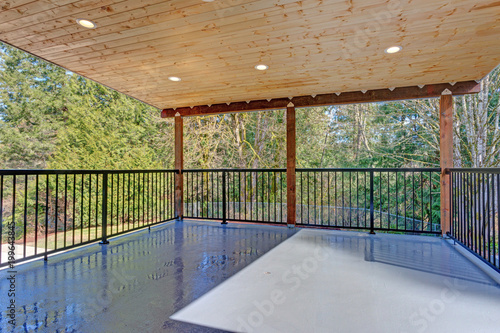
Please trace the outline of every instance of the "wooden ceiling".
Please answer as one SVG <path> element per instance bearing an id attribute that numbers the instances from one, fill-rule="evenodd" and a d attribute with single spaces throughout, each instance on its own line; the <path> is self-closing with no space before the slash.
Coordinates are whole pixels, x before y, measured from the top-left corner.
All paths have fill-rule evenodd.
<path id="1" fill-rule="evenodd" d="M 22 49 L 161 109 L 255 100 L 412 86 L 481 79 L 500 63 L 500 0 L 301 0 L 217 0 L 210 2 L 199 0 L 36 0 L 8 0 L 0 2 L 0 40 Z M 97 29 L 86 29 L 76 24 L 77 18 L 89 19 L 97 24 Z M 394 45 L 403 46 L 402 52 L 387 55 L 383 50 Z M 254 66 L 263 63 L 270 67 L 265 71 L 257 71 Z M 170 82 L 169 76 L 181 77 L 182 82 Z"/>

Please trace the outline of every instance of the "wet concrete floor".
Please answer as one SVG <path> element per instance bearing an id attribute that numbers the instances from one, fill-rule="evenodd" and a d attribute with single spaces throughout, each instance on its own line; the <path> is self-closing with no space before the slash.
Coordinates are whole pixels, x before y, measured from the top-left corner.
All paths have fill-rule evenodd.
<path id="1" fill-rule="evenodd" d="M 16 267 L 16 326 L 14 330 L 7 321 L 5 309 L 8 302 L 7 291 L 9 284 L 6 270 L 0 270 L 1 304 L 0 331 L 7 332 L 222 332 L 217 330 L 171 320 L 170 316 L 230 277 L 293 235 L 295 231 L 283 227 L 259 225 L 233 224 L 222 226 L 216 222 L 185 221 L 169 223 L 147 230 L 111 239 L 109 245 L 103 246 L 96 244 L 50 257 L 48 262 L 39 260 Z M 220 303 L 213 306 L 223 308 L 226 304 Z"/>
<path id="2" fill-rule="evenodd" d="M 300 229 L 296 234 L 280 244 L 253 263 L 172 316 L 176 320 L 232 331 L 253 333 L 354 332 L 387 333 L 500 332 L 500 289 L 498 284 L 488 275 L 460 253 L 454 245 L 438 237 L 380 234 L 374 235 L 350 231 Z M 218 304 L 226 305 L 219 309 Z"/>

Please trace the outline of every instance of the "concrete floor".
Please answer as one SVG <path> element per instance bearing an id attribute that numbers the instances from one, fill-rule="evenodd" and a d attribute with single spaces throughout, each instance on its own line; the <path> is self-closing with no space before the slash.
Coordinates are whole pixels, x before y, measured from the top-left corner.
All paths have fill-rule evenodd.
<path id="1" fill-rule="evenodd" d="M 500 325 L 500 289 L 498 285 L 445 241 L 434 237 L 356 233 L 326 230 L 290 230 L 286 228 L 261 225 L 233 224 L 223 226 L 215 222 L 186 221 L 182 223 L 172 223 L 113 239 L 108 246 L 93 245 L 51 257 L 48 263 L 37 261 L 18 266 L 16 280 L 18 312 L 16 332 L 215 332 L 228 331 L 273 332 L 497 332 Z M 2 316 L 4 312 L 7 285 L 6 270 L 1 270 L 0 277 Z M 0 332 L 11 332 L 5 318 L 0 317 Z"/>
<path id="2" fill-rule="evenodd" d="M 300 231 L 255 262 L 184 309 L 173 315 L 173 319 L 238 332 L 457 332 L 500 332 L 500 287 L 490 277 L 465 258 L 444 240 L 434 237 L 394 235 L 370 235 L 362 233 L 310 229 Z"/>
<path id="3" fill-rule="evenodd" d="M 16 280 L 17 326 L 13 332 L 221 332 L 217 330 L 171 320 L 169 316 L 186 306 L 251 263 L 294 233 L 286 228 L 278 227 L 230 224 L 223 227 L 217 222 L 190 222 L 168 224 L 110 240 L 110 244 L 106 246 L 94 245 L 50 257 L 46 264 L 41 260 L 17 266 Z M 8 300 L 7 294 L 8 284 L 6 270 L 0 270 L 0 332 L 11 332 L 12 327 L 6 322 L 5 309 Z"/>
<path id="4" fill-rule="evenodd" d="M 26 245 L 26 254 L 24 257 L 23 252 L 23 246 L 22 244 L 20 245 L 16 245 L 19 249 L 16 253 L 14 258 L 19 259 L 30 256 L 35 255 L 35 247 Z M 8 260 L 9 244 L 4 244 L 2 245 L 1 246 L 1 262 L 4 263 L 8 262 Z M 43 253 L 45 250 L 45 248 L 37 248 L 37 253 Z"/>

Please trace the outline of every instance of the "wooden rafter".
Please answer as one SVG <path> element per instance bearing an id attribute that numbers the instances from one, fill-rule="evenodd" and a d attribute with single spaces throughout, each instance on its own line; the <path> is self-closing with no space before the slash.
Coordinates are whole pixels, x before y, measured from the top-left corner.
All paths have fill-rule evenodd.
<path id="1" fill-rule="evenodd" d="M 376 102 L 439 97 L 446 88 L 454 95 L 462 95 L 480 92 L 480 84 L 475 81 L 466 81 L 452 84 L 448 83 L 409 87 L 403 87 L 391 89 L 384 89 L 364 91 L 324 94 L 313 96 L 304 96 L 289 98 L 282 98 L 276 99 L 229 103 L 225 104 L 208 105 L 170 109 L 164 109 L 161 114 L 162 118 L 174 117 L 178 113 L 182 116 L 193 116 L 210 115 L 227 113 L 257 111 L 261 110 L 284 109 L 291 102 L 297 107 L 304 107 L 349 104 Z"/>

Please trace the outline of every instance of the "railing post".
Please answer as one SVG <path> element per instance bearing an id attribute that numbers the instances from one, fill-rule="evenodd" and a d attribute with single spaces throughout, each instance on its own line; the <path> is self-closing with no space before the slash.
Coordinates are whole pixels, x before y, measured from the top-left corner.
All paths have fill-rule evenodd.
<path id="1" fill-rule="evenodd" d="M 107 212 L 108 192 L 107 194 L 108 188 L 108 175 L 105 171 L 105 173 L 103 173 L 103 180 L 102 201 L 102 239 L 100 243 L 98 244 L 109 244 L 109 242 L 107 239 Z"/>
<path id="2" fill-rule="evenodd" d="M 183 199 L 184 199 L 183 188 L 183 137 L 183 119 L 178 112 L 175 116 L 175 148 L 175 168 L 177 171 L 175 175 L 175 218 L 179 220 L 183 220 L 183 208 L 184 204 Z"/>
<path id="3" fill-rule="evenodd" d="M 443 237 L 450 232 L 451 223 L 450 208 L 451 203 L 450 196 L 450 175 L 446 171 L 447 168 L 453 168 L 453 112 L 454 107 L 452 93 L 447 89 L 441 94 L 440 105 L 440 160 L 441 174 L 440 178 L 441 190 L 440 192 L 441 196 L 441 231 Z"/>
<path id="4" fill-rule="evenodd" d="M 370 172 L 370 234 L 375 234 L 374 229 L 374 173 L 372 169 Z"/>
<path id="5" fill-rule="evenodd" d="M 222 173 L 222 215 L 222 224 L 227 224 L 227 220 L 226 205 L 227 204 L 226 197 L 226 173 L 224 170 Z"/>
<path id="6" fill-rule="evenodd" d="M 294 105 L 291 101 L 287 106 L 286 111 L 286 141 L 287 149 L 286 147 L 287 159 L 287 227 L 292 228 L 296 226 L 296 114 Z"/>

